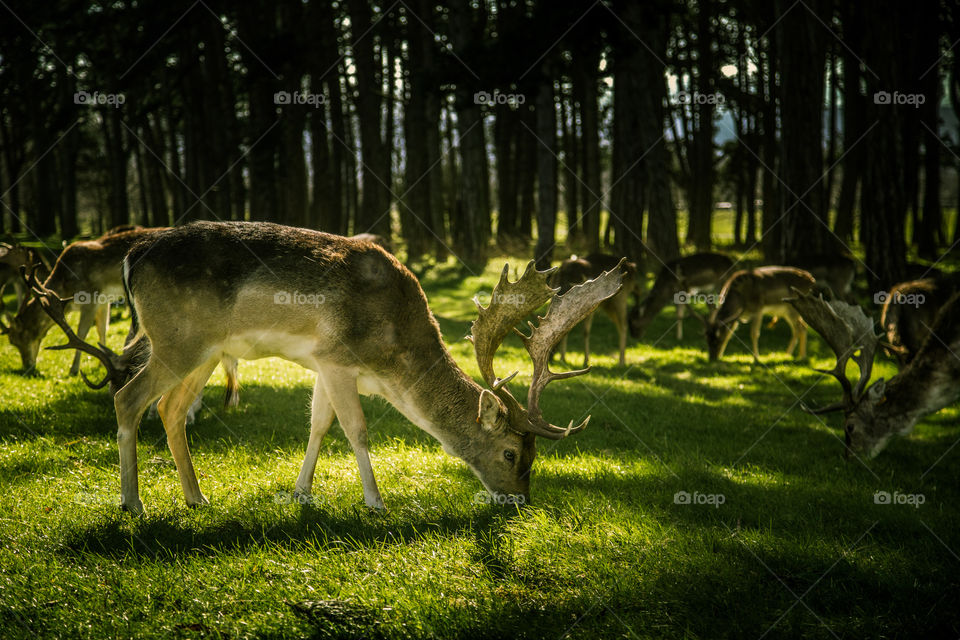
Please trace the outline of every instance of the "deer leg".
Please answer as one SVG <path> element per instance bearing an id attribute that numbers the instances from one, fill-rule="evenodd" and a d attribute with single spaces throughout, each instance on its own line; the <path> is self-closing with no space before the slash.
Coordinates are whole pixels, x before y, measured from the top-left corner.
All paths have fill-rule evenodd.
<path id="1" fill-rule="evenodd" d="M 95 318 L 95 325 L 99 338 L 99 342 L 103 344 L 107 344 L 107 335 L 110 319 L 110 305 L 98 305 L 96 309 Z"/>
<path id="2" fill-rule="evenodd" d="M 141 515 L 144 511 L 139 495 L 137 461 L 137 432 L 142 413 L 163 393 L 177 384 L 180 380 L 167 367 L 152 360 L 115 394 L 114 401 L 118 424 L 117 437 L 120 461 L 121 499 L 121 508 L 128 510 L 135 515 Z"/>
<path id="3" fill-rule="evenodd" d="M 238 363 L 237 359 L 230 356 L 224 355 L 221 361 L 223 367 L 226 375 L 226 390 L 224 400 L 224 408 L 230 408 L 237 407 L 239 403 Z"/>
<path id="4" fill-rule="evenodd" d="M 584 368 L 589 367 L 590 343 L 590 335 L 593 318 L 593 314 L 589 314 L 583 321 L 584 340 Z"/>
<path id="5" fill-rule="evenodd" d="M 567 340 L 567 333 L 562 338 L 559 344 L 559 353 L 561 362 L 566 362 Z"/>
<path id="6" fill-rule="evenodd" d="M 759 339 L 762 327 L 762 311 L 751 319 L 750 326 L 751 341 L 753 357 L 755 363 L 759 363 Z"/>
<path id="7" fill-rule="evenodd" d="M 683 339 L 683 320 L 685 316 L 685 305 L 679 304 L 676 305 L 677 329 L 676 336 L 678 341 Z"/>
<path id="8" fill-rule="evenodd" d="M 211 359 L 192 372 L 178 385 L 163 395 L 158 404 L 158 412 L 163 423 L 169 448 L 175 461 L 186 502 L 190 506 L 205 505 L 209 503 L 200 490 L 190 454 L 185 432 L 187 413 L 198 394 L 202 389 L 218 363 L 218 359 Z"/>
<path id="9" fill-rule="evenodd" d="M 295 485 L 295 494 L 310 495 L 316 466 L 321 444 L 334 419 L 334 410 L 319 375 L 314 388 L 311 409 L 311 429 L 304 460 Z"/>
<path id="10" fill-rule="evenodd" d="M 794 350 L 798 341 L 797 328 L 794 318 L 786 317 L 785 319 L 791 330 L 791 336 L 786 349 L 787 356 L 792 356 Z"/>
<path id="11" fill-rule="evenodd" d="M 787 348 L 787 354 L 792 356 L 794 348 L 799 344 L 799 348 L 798 357 L 802 359 L 806 356 L 806 326 L 802 319 L 798 316 L 788 316 L 785 318 L 791 329 L 791 338 Z"/>
<path id="12" fill-rule="evenodd" d="M 332 367 L 323 370 L 319 375 L 337 417 L 344 432 L 354 451 L 358 466 L 366 505 L 374 509 L 381 510 L 385 509 L 373 472 L 369 456 L 366 425 L 358 392 L 356 375 L 346 370 Z"/>
<path id="13" fill-rule="evenodd" d="M 608 308 L 605 310 L 617 328 L 619 343 L 619 366 L 626 366 L 625 354 L 628 324 L 627 317 L 628 310 L 627 307 L 627 297 L 614 297 L 614 304 L 612 309 Z"/>
<path id="14" fill-rule="evenodd" d="M 81 308 L 77 332 L 78 337 L 82 340 L 85 340 L 87 335 L 97 316 L 100 305 L 87 304 L 85 305 L 79 305 Z M 74 376 L 78 375 L 80 369 L 81 351 L 77 350 L 68 375 Z"/>

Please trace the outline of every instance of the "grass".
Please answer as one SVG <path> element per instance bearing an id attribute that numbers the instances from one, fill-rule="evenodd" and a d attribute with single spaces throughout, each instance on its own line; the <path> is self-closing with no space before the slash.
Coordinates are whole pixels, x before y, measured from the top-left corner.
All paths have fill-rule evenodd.
<path id="1" fill-rule="evenodd" d="M 583 378 L 551 384 L 542 403 L 553 422 L 594 416 L 586 432 L 557 443 L 541 440 L 532 486 L 533 506 L 510 511 L 474 501 L 481 486 L 466 467 L 381 400 L 365 399 L 373 462 L 388 511 L 379 515 L 364 508 L 354 456 L 338 426 L 325 439 L 310 504 L 289 500 L 307 440 L 311 375 L 295 365 L 274 359 L 241 363 L 241 407 L 221 410 L 224 379 L 218 370 L 205 392 L 206 408 L 187 432 L 209 508 L 187 509 L 159 421 L 145 418 L 139 438 L 140 486 L 148 516 L 135 520 L 118 510 L 119 484 L 113 408 L 109 397 L 65 375 L 72 353 L 44 351 L 36 378 L 19 376 L 17 353 L 4 340 L 0 353 L 0 636 L 7 638 L 210 637 L 669 638 L 957 636 L 960 631 L 960 508 L 960 428 L 956 406 L 925 419 L 910 437 L 898 438 L 873 462 L 842 461 L 838 416 L 820 420 L 799 411 L 797 395 L 819 404 L 834 399 L 840 388 L 809 369 L 832 365 L 826 345 L 811 335 L 809 362 L 795 362 L 782 353 L 789 333 L 783 322 L 762 334 L 760 367 L 735 337 L 723 363 L 707 364 L 699 328 L 688 317 L 685 340 L 676 342 L 670 310 L 653 325 L 645 343 L 630 342 L 627 367 L 617 367 L 613 326 L 604 318 L 594 323 L 593 371 Z M 491 288 L 503 260 L 495 260 L 479 278 L 439 269 L 423 282 L 456 361 L 479 377 L 466 336 L 473 313 L 470 297 Z M 520 384 L 530 379 L 520 342 L 509 341 L 498 370 L 521 369 Z M 876 491 L 924 495 L 921 506 L 875 504 Z M 123 320 L 112 325 L 110 343 L 119 346 L 128 325 Z M 698 500 L 723 504 L 676 504 L 675 495 L 685 491 Z M 582 344 L 575 329 L 568 358 L 576 363 Z M 879 362 L 874 375 L 892 376 L 893 365 Z M 51 331 L 45 345 L 62 340 Z"/>

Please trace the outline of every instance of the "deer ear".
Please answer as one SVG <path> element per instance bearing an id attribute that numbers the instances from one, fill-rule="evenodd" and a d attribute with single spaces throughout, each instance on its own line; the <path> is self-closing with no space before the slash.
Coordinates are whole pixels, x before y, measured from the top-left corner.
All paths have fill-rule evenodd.
<path id="1" fill-rule="evenodd" d="M 503 408 L 501 401 L 496 396 L 493 392 L 483 389 L 481 393 L 478 410 L 477 422 L 485 428 L 490 430 L 495 429 L 498 418 Z"/>

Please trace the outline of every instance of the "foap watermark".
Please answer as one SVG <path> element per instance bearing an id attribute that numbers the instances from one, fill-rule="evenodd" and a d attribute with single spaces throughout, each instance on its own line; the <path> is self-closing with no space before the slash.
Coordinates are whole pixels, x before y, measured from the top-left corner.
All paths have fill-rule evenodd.
<path id="1" fill-rule="evenodd" d="M 496 492 L 492 493 L 485 491 L 480 491 L 475 494 L 473 500 L 473 504 L 490 504 L 502 506 L 511 505 L 522 505 L 526 503 L 526 497 L 522 494 L 506 494 Z"/>
<path id="2" fill-rule="evenodd" d="M 97 91 L 89 92 L 82 90 L 74 93 L 74 103 L 78 105 L 97 106 L 112 106 L 117 108 L 125 103 L 125 95 L 121 93 L 106 93 Z"/>
<path id="3" fill-rule="evenodd" d="M 721 105 L 725 103 L 725 97 L 720 93 L 702 93 L 696 92 L 680 91 L 677 95 L 677 102 L 681 104 L 704 105 L 702 104 L 717 105 Z"/>
<path id="4" fill-rule="evenodd" d="M 917 308 L 925 303 L 925 295 L 921 293 L 909 293 L 880 291 L 873 294 L 874 304 L 883 305 L 888 303 L 892 304 L 913 306 Z"/>
<path id="5" fill-rule="evenodd" d="M 698 491 L 690 492 L 680 490 L 675 493 L 673 499 L 674 504 L 681 505 L 707 505 L 717 508 L 726 502 L 726 498 L 724 494 L 720 494 L 702 493 Z"/>
<path id="6" fill-rule="evenodd" d="M 901 493 L 897 491 L 891 492 L 879 490 L 873 494 L 873 500 L 875 504 L 882 505 L 906 505 L 918 508 L 925 503 L 926 499 L 924 494 L 911 494 Z"/>
<path id="7" fill-rule="evenodd" d="M 917 108 L 926 102 L 926 95 L 918 93 L 914 94 L 902 93 L 897 91 L 891 92 L 881 90 L 874 93 L 873 98 L 874 104 L 881 105 L 905 105 Z"/>
<path id="8" fill-rule="evenodd" d="M 703 304 L 713 306 L 722 304 L 723 298 L 718 294 L 705 294 L 693 292 L 679 291 L 674 294 L 674 305 Z"/>
<path id="9" fill-rule="evenodd" d="M 311 306 L 318 307 L 325 303 L 325 295 L 321 293 L 302 293 L 297 291 L 291 292 L 283 291 L 279 291 L 274 294 L 274 304 L 283 305 Z"/>
<path id="10" fill-rule="evenodd" d="M 492 93 L 485 91 L 479 91 L 474 94 L 474 104 L 490 106 L 505 105 L 514 108 L 524 104 L 527 101 L 525 95 L 521 93 L 503 93 L 496 89 Z"/>
<path id="11" fill-rule="evenodd" d="M 324 500 L 310 494 L 305 494 L 296 492 L 278 491 L 273 497 L 273 503 L 282 505 L 293 504 L 310 505 L 315 506 L 321 504 Z"/>
<path id="12" fill-rule="evenodd" d="M 279 91 L 274 94 L 274 104 L 283 106 L 290 105 L 306 105 L 315 108 L 319 108 L 325 101 L 325 96 L 322 94 L 309 93 L 297 91 L 292 92 L 284 91 Z"/>
<path id="13" fill-rule="evenodd" d="M 74 294 L 73 302 L 78 305 L 84 305 L 125 304 L 125 297 L 121 294 L 111 294 L 98 291 L 79 291 Z"/>
<path id="14" fill-rule="evenodd" d="M 113 506 L 118 503 L 115 496 L 106 492 L 82 491 L 73 495 L 72 497 L 75 504 L 87 506 Z"/>
<path id="15" fill-rule="evenodd" d="M 509 293 L 507 294 L 498 293 L 492 294 L 490 292 L 480 291 L 475 295 L 474 300 L 478 303 L 484 306 L 489 306 L 490 302 L 495 302 L 501 305 L 518 306 L 525 304 L 526 298 L 524 294 Z"/>

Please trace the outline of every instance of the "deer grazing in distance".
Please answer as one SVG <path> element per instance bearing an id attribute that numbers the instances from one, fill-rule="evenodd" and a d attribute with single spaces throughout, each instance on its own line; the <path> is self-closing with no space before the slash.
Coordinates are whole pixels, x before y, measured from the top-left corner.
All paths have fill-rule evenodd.
<path id="1" fill-rule="evenodd" d="M 810 273 L 796 268 L 779 266 L 767 266 L 751 270 L 739 271 L 730 276 L 719 294 L 720 304 L 704 322 L 706 333 L 709 361 L 715 361 L 722 358 L 726 347 L 740 322 L 749 322 L 753 357 L 755 362 L 759 362 L 758 346 L 763 316 L 766 314 L 784 318 L 790 326 L 792 334 L 787 350 L 788 355 L 792 355 L 794 348 L 799 344 L 799 358 L 806 357 L 806 325 L 798 312 L 783 300 L 791 295 L 792 287 L 806 292 L 813 288 L 815 280 Z"/>
<path id="2" fill-rule="evenodd" d="M 833 369 L 820 372 L 834 376 L 842 386 L 842 400 L 821 408 L 802 407 L 815 415 L 839 410 L 844 412 L 845 456 L 863 454 L 872 459 L 884 448 L 894 434 L 907 435 L 921 418 L 953 403 L 960 397 L 960 361 L 955 354 L 960 353 L 960 294 L 954 294 L 938 311 L 928 336 L 909 364 L 887 382 L 881 378 L 869 386 L 874 357 L 880 345 L 872 320 L 866 316 L 860 307 L 837 300 L 828 302 L 807 292 L 795 291 L 790 303 L 833 350 L 837 360 Z M 858 365 L 859 379 L 853 384 L 846 376 L 846 365 L 851 358 Z"/>
<path id="3" fill-rule="evenodd" d="M 20 269 L 23 268 L 27 274 L 37 273 L 41 277 L 45 278 L 50 273 L 50 268 L 40 252 L 32 248 L 16 244 L 0 243 L 0 303 L 7 285 L 12 284 L 16 291 L 18 308 L 22 305 L 27 293 L 23 284 L 23 279 L 20 274 Z"/>
<path id="4" fill-rule="evenodd" d="M 582 259 L 574 255 L 561 263 L 551 278 L 551 285 L 558 288 L 561 294 L 565 293 L 574 286 L 594 278 L 620 265 L 623 286 L 617 294 L 603 301 L 599 307 L 614 323 L 618 332 L 619 346 L 619 365 L 626 365 L 625 353 L 628 328 L 628 312 L 630 295 L 635 293 L 638 297 L 642 292 L 642 280 L 635 263 L 624 261 L 620 258 L 603 254 L 591 254 Z M 590 336 L 593 319 L 593 313 L 583 320 L 584 344 L 584 367 L 589 366 L 590 346 Z M 561 361 L 565 361 L 567 346 L 567 335 L 561 339 L 558 349 Z"/>
<path id="5" fill-rule="evenodd" d="M 883 302 L 880 324 L 887 341 L 883 345 L 885 352 L 896 358 L 901 369 L 907 365 L 922 346 L 928 335 L 937 312 L 954 293 L 960 291 L 960 274 L 950 274 L 935 278 L 927 278 L 899 283 L 886 292 L 876 295 L 875 302 Z"/>
<path id="6" fill-rule="evenodd" d="M 123 277 L 141 329 L 127 349 L 148 349 L 147 363 L 115 394 L 121 474 L 121 506 L 136 514 L 143 513 L 138 486 L 136 438 L 141 415 L 155 399 L 188 505 L 208 504 L 196 479 L 185 435 L 185 410 L 224 356 L 246 359 L 279 356 L 316 371 L 309 441 L 295 490 L 309 495 L 322 440 L 336 415 L 356 455 L 365 504 L 380 510 L 384 505 L 371 466 L 360 394 L 380 394 L 411 421 L 441 442 L 447 452 L 463 459 L 490 492 L 515 495 L 526 502 L 537 435 L 557 440 L 580 432 L 588 423 L 556 427 L 542 417 L 540 395 L 549 382 L 582 374 L 587 370 L 556 373 L 549 371 L 549 355 L 562 336 L 620 288 L 620 272 L 616 268 L 557 297 L 547 281 L 550 272 L 537 272 L 531 263 L 517 282 L 509 282 L 506 267 L 487 308 L 475 300 L 479 313 L 471 337 L 486 388 L 478 384 L 458 367 L 446 347 L 418 280 L 389 253 L 370 243 L 309 230 L 255 222 L 197 222 L 146 236 L 125 256 Z M 522 340 L 534 363 L 525 409 L 506 387 L 514 375 L 498 378 L 492 365 L 498 346 L 515 325 L 552 298 L 549 310 Z"/>
<path id="7" fill-rule="evenodd" d="M 630 315 L 630 325 L 631 335 L 637 339 L 642 337 L 653 320 L 667 304 L 675 303 L 677 314 L 677 339 L 681 340 L 683 336 L 683 321 L 686 305 L 690 302 L 689 298 L 698 294 L 718 291 L 732 272 L 734 261 L 728 256 L 717 253 L 704 252 L 671 260 L 662 267 L 648 296 L 639 304 L 632 309 Z"/>
<path id="8" fill-rule="evenodd" d="M 16 316 L 0 329 L 17 349 L 25 372 L 35 369 L 41 341 L 55 323 L 66 332 L 76 353 L 69 374 L 76 375 L 80 372 L 80 357 L 85 351 L 77 347 L 85 338 L 91 326 L 95 321 L 101 345 L 105 344 L 108 325 L 110 304 L 122 300 L 124 296 L 121 267 L 124 255 L 135 242 L 164 228 L 125 227 L 113 229 L 96 240 L 75 242 L 64 249 L 42 286 L 34 274 L 28 275 L 35 291 L 43 291 L 66 300 L 63 305 L 52 307 L 60 316 L 50 313 L 51 307 L 42 305 L 39 297 L 26 296 Z M 227 386 L 224 402 L 225 406 L 236 406 L 239 402 L 236 361 L 226 358 L 223 363 L 227 376 Z M 122 361 L 114 355 L 113 366 L 130 376 L 141 363 L 135 357 Z M 77 332 L 70 332 L 64 316 L 71 308 L 79 308 L 80 316 Z M 199 393 L 190 413 L 191 422 L 201 399 Z M 115 373 L 112 379 L 122 379 Z M 105 386 L 103 382 L 94 388 Z"/>
<path id="9" fill-rule="evenodd" d="M 101 342 L 105 343 L 109 319 L 109 308 L 111 303 L 123 300 L 124 294 L 120 268 L 124 256 L 135 241 L 158 230 L 141 228 L 103 236 L 94 240 L 74 242 L 66 247 L 57 260 L 50 274 L 43 283 L 45 287 L 64 297 L 72 298 L 72 307 L 80 309 L 80 316 L 77 333 L 82 340 L 95 323 Z M 37 300 L 27 297 L 15 316 L 0 331 L 8 335 L 10 342 L 19 352 L 24 371 L 32 371 L 36 365 L 41 341 L 54 323 L 41 308 Z M 76 376 L 79 371 L 81 352 L 77 351 L 69 373 Z"/>
<path id="10" fill-rule="evenodd" d="M 808 272 L 815 278 L 818 284 L 828 286 L 835 297 L 849 302 L 853 302 L 853 284 L 856 277 L 856 260 L 850 256 L 839 252 L 838 253 L 806 256 L 796 260 L 790 265 Z"/>
<path id="11" fill-rule="evenodd" d="M 109 384 L 109 389 L 112 396 L 144 366 L 149 356 L 149 342 L 141 341 L 131 347 L 132 340 L 139 333 L 135 315 L 124 346 L 131 346 L 118 355 L 102 343 L 96 348 L 78 337 L 69 325 L 65 317 L 67 306 L 73 300 L 69 298 L 62 298 L 55 292 L 47 288 L 32 275 L 26 277 L 28 287 L 36 298 L 41 308 L 64 333 L 68 340 L 66 344 L 47 347 L 52 350 L 74 349 L 93 356 L 103 364 L 107 372 L 103 379 L 98 383 L 91 382 L 81 370 L 80 374 L 85 383 L 92 389 L 100 389 Z M 223 407 L 235 407 L 239 405 L 238 360 L 226 355 L 221 362 L 226 375 L 226 388 Z M 202 406 L 202 389 L 188 410 L 186 418 L 187 425 L 193 423 Z M 156 402 L 151 408 L 151 417 L 156 413 Z"/>

